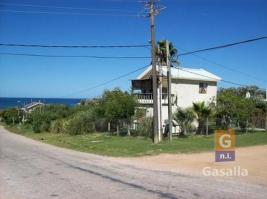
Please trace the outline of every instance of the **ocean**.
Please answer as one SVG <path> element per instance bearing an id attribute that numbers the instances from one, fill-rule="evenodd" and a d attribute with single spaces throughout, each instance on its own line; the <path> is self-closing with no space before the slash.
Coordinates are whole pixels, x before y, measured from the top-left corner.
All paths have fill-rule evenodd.
<path id="1" fill-rule="evenodd" d="M 39 101 L 46 104 L 63 104 L 69 106 L 73 106 L 80 102 L 82 100 L 80 99 L 62 98 L 16 98 L 0 97 L 0 110 L 2 110 L 8 108 L 17 107 L 21 108 L 22 107 L 26 104 L 28 104 L 32 102 L 39 102 Z"/>

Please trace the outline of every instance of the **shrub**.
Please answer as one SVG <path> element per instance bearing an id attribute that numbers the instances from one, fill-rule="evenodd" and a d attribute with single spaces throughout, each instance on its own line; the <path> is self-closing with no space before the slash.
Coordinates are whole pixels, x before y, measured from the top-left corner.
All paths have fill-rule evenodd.
<path id="1" fill-rule="evenodd" d="M 44 131 L 48 132 L 50 129 L 50 122 L 48 120 L 44 120 L 42 119 L 44 118 L 40 117 L 35 119 L 32 121 L 32 129 L 35 133 L 46 132 Z"/>
<path id="2" fill-rule="evenodd" d="M 48 114 L 44 113 L 36 112 L 35 113 L 31 115 L 31 119 L 30 123 L 32 124 L 32 129 L 35 133 L 39 133 L 44 131 L 48 132 L 50 129 L 51 119 Z"/>
<path id="3" fill-rule="evenodd" d="M 63 133 L 67 130 L 66 129 L 67 120 L 60 119 L 53 121 L 51 124 L 51 131 L 54 133 Z"/>
<path id="4" fill-rule="evenodd" d="M 34 120 L 32 123 L 32 130 L 36 133 L 40 133 L 41 131 L 41 121 L 39 120 Z"/>
<path id="5" fill-rule="evenodd" d="M 84 112 L 79 112 L 69 119 L 68 122 L 66 129 L 66 132 L 72 135 L 76 135 L 81 134 L 91 133 L 95 132 L 95 125 L 93 113 L 92 111 L 88 111 Z"/>
<path id="6" fill-rule="evenodd" d="M 23 113 L 21 110 L 15 108 L 11 108 L 9 109 L 3 110 L 0 115 L 2 121 L 9 125 L 13 124 L 17 124 L 21 121 Z"/>
<path id="7" fill-rule="evenodd" d="M 147 118 L 142 119 L 144 120 L 140 120 L 138 124 L 137 123 L 137 127 L 136 130 L 132 131 L 132 135 L 137 136 L 141 136 L 148 137 L 152 138 L 153 133 L 153 129 L 152 124 L 153 118 L 149 118 L 149 117 Z"/>
<path id="8" fill-rule="evenodd" d="M 43 111 L 44 112 L 48 114 L 49 114 L 49 115 L 51 119 L 51 120 L 55 120 L 61 118 L 65 118 L 71 115 L 75 111 L 69 107 L 65 105 L 55 105 L 51 104 L 53 105 L 48 105 L 44 106 Z"/>
<path id="9" fill-rule="evenodd" d="M 58 120 L 68 117 L 68 116 L 73 114 L 73 110 L 68 107 L 64 105 L 47 105 L 43 107 L 41 108 L 43 109 L 36 109 L 29 114 L 28 117 L 27 123 L 31 124 L 34 132 L 41 132 L 46 131 L 55 130 L 55 132 L 59 132 L 59 131 L 63 132 L 63 127 L 61 128 L 59 122 L 55 122 Z M 57 128 L 54 126 L 55 124 Z"/>
<path id="10" fill-rule="evenodd" d="M 174 114 L 174 118 L 178 123 L 180 125 L 181 129 L 182 130 L 180 135 L 182 136 L 186 135 L 192 126 L 192 123 L 196 117 L 194 112 L 193 112 L 192 108 L 182 109 L 183 108 L 178 108 L 176 112 Z"/>
<path id="11" fill-rule="evenodd" d="M 104 132 L 108 130 L 108 123 L 106 119 L 104 118 L 100 118 L 95 121 L 95 125 L 96 131 L 100 132 Z"/>

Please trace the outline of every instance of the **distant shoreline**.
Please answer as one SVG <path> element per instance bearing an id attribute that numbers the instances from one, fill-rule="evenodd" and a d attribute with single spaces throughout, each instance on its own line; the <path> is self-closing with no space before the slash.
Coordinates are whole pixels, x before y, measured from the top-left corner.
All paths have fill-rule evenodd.
<path id="1" fill-rule="evenodd" d="M 83 98 L 50 98 L 26 97 L 0 97 L 0 110 L 2 110 L 8 108 L 20 108 L 32 102 L 42 102 L 46 104 L 62 104 L 68 106 L 73 106 L 79 103 Z"/>

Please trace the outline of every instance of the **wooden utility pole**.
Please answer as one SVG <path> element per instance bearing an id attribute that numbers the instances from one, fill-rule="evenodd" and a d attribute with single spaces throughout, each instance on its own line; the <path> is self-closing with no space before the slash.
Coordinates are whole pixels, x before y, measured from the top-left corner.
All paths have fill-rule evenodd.
<path id="1" fill-rule="evenodd" d="M 170 56 L 168 55 L 170 55 L 169 48 L 169 43 L 166 39 L 166 57 L 167 73 L 168 90 L 168 118 L 169 124 L 168 122 L 169 128 L 169 134 L 168 134 L 170 142 L 172 139 L 172 105 L 171 88 L 171 72 L 170 59 L 169 61 Z"/>
<path id="2" fill-rule="evenodd" d="M 150 0 L 150 5 L 149 3 L 150 9 L 149 13 L 150 21 L 151 41 L 151 46 L 152 66 L 152 72 L 153 92 L 153 131 L 154 137 L 153 141 L 155 144 L 159 142 L 159 120 L 158 101 L 158 75 L 156 63 L 156 56 L 155 49 L 156 51 L 155 44 L 155 29 L 154 31 L 155 25 L 155 15 L 154 0 Z"/>
<path id="3" fill-rule="evenodd" d="M 162 73 L 162 67 L 160 62 L 159 60 L 157 64 L 158 66 L 158 74 L 159 78 L 158 85 L 158 97 L 159 103 L 158 101 L 159 109 L 159 142 L 163 141 L 162 140 L 163 134 L 163 127 L 162 122 L 163 124 L 162 117 L 162 94 L 163 96 L 162 89 L 162 84 L 163 80 Z"/>

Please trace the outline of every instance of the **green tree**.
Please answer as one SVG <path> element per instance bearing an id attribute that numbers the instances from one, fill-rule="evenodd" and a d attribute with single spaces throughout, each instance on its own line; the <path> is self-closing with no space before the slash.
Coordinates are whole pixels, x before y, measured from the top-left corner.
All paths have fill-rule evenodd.
<path id="1" fill-rule="evenodd" d="M 236 91 L 237 96 L 244 97 L 246 97 L 247 92 L 249 92 L 251 97 L 251 99 L 264 99 L 265 97 L 266 91 L 261 89 L 257 86 L 251 85 L 253 86 L 247 86 L 235 88 L 231 88 L 235 93 Z"/>
<path id="2" fill-rule="evenodd" d="M 249 120 L 253 113 L 255 109 L 255 105 L 251 99 L 241 98 L 237 101 L 236 100 L 237 106 L 237 111 L 236 115 L 237 121 L 239 125 L 239 126 L 243 132 L 246 131 L 246 133 L 249 126 Z"/>
<path id="3" fill-rule="evenodd" d="M 218 127 L 225 129 L 230 128 L 233 120 L 236 116 L 238 110 L 236 104 L 236 103 L 239 99 L 238 97 L 232 89 L 223 89 L 221 90 L 220 90 L 217 97 L 216 112 L 217 121 L 216 122 Z"/>
<path id="4" fill-rule="evenodd" d="M 158 41 L 157 44 L 158 46 L 156 50 L 157 56 L 159 56 L 161 64 L 164 65 L 166 65 L 167 60 L 166 53 L 166 40 L 161 40 L 163 41 Z M 173 42 L 169 42 L 169 46 L 170 60 L 173 63 L 178 63 L 177 59 L 177 55 L 178 51 L 177 50 L 172 43 Z"/>
<path id="5" fill-rule="evenodd" d="M 192 108 L 183 109 L 179 108 L 178 108 L 174 115 L 174 119 L 177 121 L 181 128 L 181 130 L 182 130 L 180 135 L 183 136 L 187 134 L 188 130 L 190 127 L 195 118 L 195 115 L 192 109 Z"/>
<path id="6" fill-rule="evenodd" d="M 206 129 L 206 134 L 208 134 L 208 121 L 210 114 L 211 116 L 212 110 L 209 106 L 207 106 L 206 107 L 205 102 L 200 102 L 198 103 L 193 103 L 193 109 L 197 116 L 198 124 L 197 134 L 204 134 L 204 129 Z"/>
<path id="7" fill-rule="evenodd" d="M 220 90 L 217 98 L 216 113 L 218 119 L 217 121 L 217 125 L 222 128 L 230 128 L 234 124 L 241 128 L 242 131 L 246 131 L 249 126 L 249 121 L 255 111 L 257 111 L 256 109 L 258 105 L 263 108 L 265 106 L 261 106 L 262 103 L 258 103 L 258 99 L 252 98 L 249 99 L 245 98 L 245 94 L 242 95 L 240 91 L 237 91 L 240 89 L 236 89 L 230 88 L 228 89 L 224 89 Z"/>
<path id="8" fill-rule="evenodd" d="M 119 135 L 119 126 L 121 122 L 122 121 L 126 121 L 126 122 L 128 126 L 128 135 L 130 132 L 129 130 L 131 118 L 134 114 L 136 105 L 137 105 L 136 98 L 127 92 L 124 92 L 117 88 L 116 89 L 109 91 L 105 91 L 103 95 L 101 105 L 104 109 L 104 114 L 106 118 L 110 121 L 115 122 L 117 127 L 117 135 Z"/>

